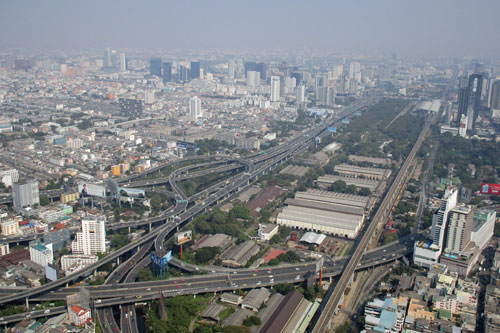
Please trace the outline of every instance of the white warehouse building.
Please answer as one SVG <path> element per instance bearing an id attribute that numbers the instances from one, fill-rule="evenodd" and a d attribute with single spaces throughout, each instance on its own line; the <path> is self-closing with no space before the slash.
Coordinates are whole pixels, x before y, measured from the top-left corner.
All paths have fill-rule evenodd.
<path id="1" fill-rule="evenodd" d="M 294 199 L 287 199 L 285 202 L 287 205 L 277 217 L 277 224 L 292 227 L 290 228 L 300 229 L 328 234 L 349 238 L 355 238 L 361 228 L 365 218 L 364 209 L 355 207 L 348 207 L 331 203 Z"/>

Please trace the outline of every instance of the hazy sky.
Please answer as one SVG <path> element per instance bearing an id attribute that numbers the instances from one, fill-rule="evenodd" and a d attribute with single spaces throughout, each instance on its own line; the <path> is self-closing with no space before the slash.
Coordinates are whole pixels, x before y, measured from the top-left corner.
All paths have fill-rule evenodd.
<path id="1" fill-rule="evenodd" d="M 500 55 L 500 0 L 350 0 L 343 1 L 323 0 L 255 0 L 251 1 L 223 0 L 189 1 L 131 0 L 0 0 L 0 47 L 43 48 L 102 48 L 109 46 L 113 48 L 184 49 L 217 48 L 274 49 L 313 49 L 337 52 L 364 51 L 374 50 L 405 55 L 462 55 L 483 56 Z"/>

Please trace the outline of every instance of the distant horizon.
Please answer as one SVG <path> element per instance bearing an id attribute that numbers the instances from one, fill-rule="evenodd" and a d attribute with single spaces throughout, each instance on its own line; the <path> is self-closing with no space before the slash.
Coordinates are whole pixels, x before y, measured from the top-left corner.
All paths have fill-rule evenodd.
<path id="1" fill-rule="evenodd" d="M 500 53 L 500 20 L 496 17 L 500 10 L 500 0 L 482 0 L 471 2 L 463 0 L 453 0 L 408 2 L 393 0 L 370 1 L 366 0 L 334 2 L 323 0 L 307 2 L 277 0 L 272 2 L 260 0 L 245 2 L 222 0 L 213 2 L 199 1 L 169 1 L 151 0 L 144 3 L 129 0 L 100 2 L 95 0 L 80 2 L 57 0 L 49 1 L 22 0 L 0 2 L 0 41 L 3 51 L 15 49 L 32 50 L 76 50 L 113 48 L 124 49 L 200 51 L 204 49 L 219 50 L 281 50 L 285 51 L 310 50 L 316 53 L 358 54 L 375 52 L 389 55 L 395 53 L 401 56 L 496 58 Z"/>

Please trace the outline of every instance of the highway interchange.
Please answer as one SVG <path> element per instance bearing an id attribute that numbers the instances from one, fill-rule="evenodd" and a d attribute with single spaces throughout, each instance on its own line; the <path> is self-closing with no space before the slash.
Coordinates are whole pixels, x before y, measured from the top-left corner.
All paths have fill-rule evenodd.
<path id="1" fill-rule="evenodd" d="M 32 301 L 47 299 L 55 299 L 75 290 L 58 289 L 68 283 L 74 282 L 91 273 L 101 266 L 115 260 L 139 247 L 145 248 L 150 243 L 158 253 L 164 251 L 164 243 L 168 236 L 196 216 L 228 199 L 268 172 L 279 164 L 297 153 L 304 151 L 316 136 L 325 134 L 328 126 L 339 123 L 345 118 L 374 102 L 376 98 L 371 98 L 364 102 L 356 102 L 349 106 L 339 115 L 330 121 L 303 132 L 286 143 L 268 150 L 266 154 L 256 154 L 247 159 L 230 159 L 213 163 L 224 165 L 211 169 L 221 172 L 221 168 L 236 168 L 245 171 L 211 187 L 208 191 L 194 198 L 187 198 L 175 181 L 182 179 L 188 170 L 197 168 L 189 166 L 174 170 L 168 178 L 168 182 L 177 200 L 177 204 L 163 215 L 142 220 L 142 224 L 163 223 L 139 239 L 112 253 L 89 267 L 57 281 L 48 283 L 38 288 L 26 289 L 14 294 L 3 294 L 0 298 L 0 304 L 29 298 Z M 136 283 L 134 274 L 126 276 L 128 272 L 138 271 L 136 267 L 145 267 L 149 262 L 148 250 L 139 250 L 132 261 L 129 259 L 112 272 L 105 285 L 90 288 L 95 307 L 99 308 L 98 315 L 106 331 L 118 329 L 110 305 L 121 304 L 122 308 L 120 321 L 122 326 L 128 326 L 127 331 L 137 331 L 133 302 L 159 297 L 161 291 L 166 297 L 184 294 L 191 294 L 250 288 L 258 286 L 266 286 L 283 282 L 300 282 L 318 271 L 317 263 L 273 268 L 270 272 L 266 269 L 249 271 L 220 272 L 177 280 L 171 280 Z M 360 269 L 386 263 L 401 257 L 411 249 L 411 244 L 397 244 L 398 248 L 380 249 L 381 253 L 375 252 L 363 262 L 356 264 L 355 268 Z M 326 262 L 323 276 L 334 276 L 342 273 L 345 262 L 337 261 L 336 263 Z M 192 172 L 191 176 L 208 174 L 210 169 Z M 119 179 L 122 184 L 138 178 L 138 176 Z M 20 316 L 29 314 L 19 314 L 17 319 L 5 318 L 3 323 L 19 320 Z M 154 172 L 173 163 L 166 163 L 149 171 Z M 194 206 L 188 207 L 188 202 L 193 202 Z M 138 253 L 146 257 L 140 260 Z M 390 256 L 384 256 L 385 250 Z"/>

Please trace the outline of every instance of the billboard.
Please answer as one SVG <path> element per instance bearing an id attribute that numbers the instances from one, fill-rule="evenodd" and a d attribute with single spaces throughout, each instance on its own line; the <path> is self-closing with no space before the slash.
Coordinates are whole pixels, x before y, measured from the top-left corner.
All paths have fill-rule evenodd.
<path id="1" fill-rule="evenodd" d="M 174 235 L 174 238 L 176 245 L 181 245 L 188 242 L 192 240 L 192 231 L 190 230 L 186 230 L 188 231 L 183 231 L 179 232 Z"/>
<path id="2" fill-rule="evenodd" d="M 336 133 L 337 132 L 337 128 L 335 127 L 328 127 L 328 131 L 331 132 Z"/>
<path id="3" fill-rule="evenodd" d="M 112 194 L 116 194 L 118 191 L 118 185 L 116 181 L 110 177 L 108 177 L 107 180 L 107 185 Z"/>
<path id="4" fill-rule="evenodd" d="M 192 150 L 196 149 L 196 145 L 194 143 L 183 141 L 178 141 L 176 142 L 177 148 Z"/>
<path id="5" fill-rule="evenodd" d="M 105 198 L 106 196 L 106 189 L 104 186 L 90 183 L 83 182 L 79 182 L 78 185 L 78 191 L 81 195 L 82 197 L 91 196 Z"/>
<path id="6" fill-rule="evenodd" d="M 489 194 L 496 195 L 500 195 L 500 184 L 482 183 L 480 192 L 483 194 Z"/>
<path id="7" fill-rule="evenodd" d="M 119 190 L 119 195 L 124 197 L 139 198 L 145 198 L 145 190 L 135 189 L 128 188 L 124 188 L 120 187 Z"/>
<path id="8" fill-rule="evenodd" d="M 349 118 L 344 118 L 343 120 L 342 118 L 342 123 L 349 124 L 350 122 Z"/>
<path id="9" fill-rule="evenodd" d="M 168 251 L 162 258 L 162 260 L 163 260 L 167 263 L 171 261 L 172 257 L 172 251 Z"/>

